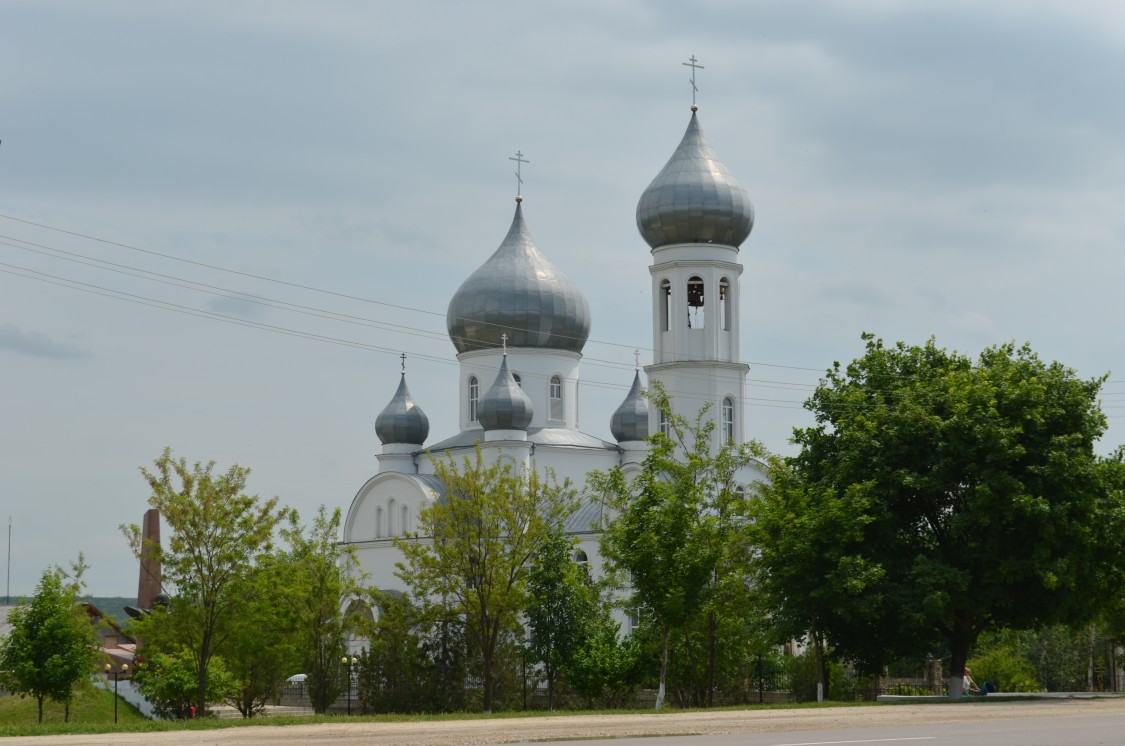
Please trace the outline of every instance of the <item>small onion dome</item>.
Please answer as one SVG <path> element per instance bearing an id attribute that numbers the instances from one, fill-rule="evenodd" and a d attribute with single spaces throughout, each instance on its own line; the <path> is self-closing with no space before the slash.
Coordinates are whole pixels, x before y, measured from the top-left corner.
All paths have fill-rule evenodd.
<path id="1" fill-rule="evenodd" d="M 754 218 L 753 206 L 748 195 L 718 158 L 706 140 L 699 124 L 697 114 L 693 111 L 690 122 L 681 142 L 668 162 L 643 193 L 638 204 L 636 214 L 638 228 L 645 241 L 653 248 L 679 243 L 713 243 L 737 248 L 750 234 Z"/>
<path id="2" fill-rule="evenodd" d="M 639 371 L 637 371 L 632 385 L 625 399 L 612 415 L 610 426 L 613 437 L 619 442 L 645 440 L 649 435 L 649 404 L 642 392 Z"/>
<path id="3" fill-rule="evenodd" d="M 396 392 L 391 400 L 378 416 L 375 423 L 375 429 L 380 442 L 384 444 L 422 444 L 428 435 L 429 423 L 426 414 L 416 405 L 412 399 L 403 374 Z"/>
<path id="4" fill-rule="evenodd" d="M 154 596 L 152 602 L 153 608 L 168 608 L 171 602 L 171 598 L 167 593 L 161 592 Z"/>
<path id="5" fill-rule="evenodd" d="M 532 419 L 533 413 L 532 402 L 510 373 L 505 355 L 499 372 L 493 384 L 480 400 L 478 410 L 478 420 L 484 430 L 526 430 Z"/>
<path id="6" fill-rule="evenodd" d="M 493 349 L 501 347 L 501 335 L 506 333 L 508 347 L 547 348 L 580 353 L 589 335 L 591 319 L 589 305 L 577 286 L 543 256 L 531 236 L 523 218 L 522 204 L 517 203 L 514 219 L 507 235 L 492 256 L 463 283 L 451 299 L 447 313 L 447 330 L 458 353 L 481 349 Z"/>

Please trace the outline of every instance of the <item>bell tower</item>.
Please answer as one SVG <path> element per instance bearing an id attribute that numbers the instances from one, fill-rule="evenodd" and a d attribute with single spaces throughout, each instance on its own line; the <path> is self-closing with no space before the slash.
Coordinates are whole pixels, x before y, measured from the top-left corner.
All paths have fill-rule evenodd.
<path id="1" fill-rule="evenodd" d="M 743 268 L 739 261 L 739 247 L 753 229 L 754 211 L 748 195 L 722 163 L 705 138 L 698 117 L 698 108 L 693 102 L 691 118 L 681 142 L 665 166 L 642 194 L 636 210 L 638 229 L 651 248 L 653 262 L 650 268 L 653 292 L 653 363 L 644 369 L 650 381 L 661 381 L 676 412 L 692 421 L 704 403 L 711 403 L 710 415 L 714 417 L 716 445 L 731 439 L 741 443 L 747 439 L 748 366 L 740 359 L 740 280 Z M 653 411 L 652 431 L 666 427 L 660 412 Z"/>

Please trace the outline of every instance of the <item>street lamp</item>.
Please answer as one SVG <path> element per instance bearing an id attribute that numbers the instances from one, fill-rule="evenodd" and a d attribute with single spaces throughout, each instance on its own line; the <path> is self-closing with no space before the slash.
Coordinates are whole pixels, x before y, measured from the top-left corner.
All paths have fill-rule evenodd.
<path id="1" fill-rule="evenodd" d="M 112 671 L 115 685 L 114 688 L 114 723 L 118 724 L 118 686 L 119 674 L 123 675 L 128 672 L 129 664 L 122 663 L 120 667 L 120 671 L 114 669 L 110 663 L 105 663 L 105 669 L 107 678 Z"/>
<path id="2" fill-rule="evenodd" d="M 358 659 L 355 657 L 342 656 L 341 663 L 347 667 L 348 673 L 347 702 L 347 715 L 351 716 L 352 682 L 352 671 L 354 666 L 358 663 Z"/>

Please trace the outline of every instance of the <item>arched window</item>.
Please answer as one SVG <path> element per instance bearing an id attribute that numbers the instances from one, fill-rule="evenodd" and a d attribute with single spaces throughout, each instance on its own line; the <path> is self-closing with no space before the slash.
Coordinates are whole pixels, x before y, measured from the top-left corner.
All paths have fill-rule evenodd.
<path id="1" fill-rule="evenodd" d="M 660 289 L 660 326 L 663 331 L 667 331 L 670 329 L 671 309 L 671 282 L 666 279 L 661 282 Z"/>
<path id="2" fill-rule="evenodd" d="M 590 580 L 590 569 L 588 557 L 584 550 L 578 549 L 575 553 L 575 562 L 579 569 L 583 574 L 586 580 Z"/>
<path id="3" fill-rule="evenodd" d="M 473 422 L 477 421 L 477 413 L 479 398 L 479 384 L 478 379 L 474 376 L 470 376 L 468 383 L 468 393 L 469 421 Z"/>
<path id="4" fill-rule="evenodd" d="M 375 534 L 376 538 L 382 538 L 385 536 L 384 529 L 384 511 L 381 506 L 376 508 L 375 517 Z"/>
<path id="5" fill-rule="evenodd" d="M 665 412 L 661 409 L 658 414 L 658 421 L 659 431 L 665 435 L 670 437 L 670 424 Z"/>
<path id="6" fill-rule="evenodd" d="M 395 524 L 397 520 L 396 511 L 396 502 L 394 498 L 390 498 L 388 502 L 387 521 L 387 532 L 388 536 L 393 536 L 397 534 L 398 527 Z"/>
<path id="7" fill-rule="evenodd" d="M 411 530 L 409 509 L 408 505 L 404 504 L 401 509 L 401 524 L 400 528 L 401 532 L 405 537 Z"/>
<path id="8" fill-rule="evenodd" d="M 719 311 L 720 327 L 724 331 L 732 329 L 731 313 L 732 314 L 732 305 L 730 294 L 730 281 L 725 277 L 720 280 L 719 287 L 719 301 L 720 307 Z"/>
<path id="9" fill-rule="evenodd" d="M 549 390 L 549 405 L 550 419 L 555 420 L 564 420 L 563 391 L 562 380 L 560 376 L 556 375 L 550 379 Z"/>
<path id="10" fill-rule="evenodd" d="M 705 303 L 704 282 L 699 276 L 693 276 L 688 280 L 687 287 L 688 328 L 701 329 L 705 327 Z"/>
<path id="11" fill-rule="evenodd" d="M 734 403 L 732 399 L 728 397 L 723 399 L 721 410 L 721 431 L 724 442 L 733 440 L 735 436 L 734 421 Z"/>

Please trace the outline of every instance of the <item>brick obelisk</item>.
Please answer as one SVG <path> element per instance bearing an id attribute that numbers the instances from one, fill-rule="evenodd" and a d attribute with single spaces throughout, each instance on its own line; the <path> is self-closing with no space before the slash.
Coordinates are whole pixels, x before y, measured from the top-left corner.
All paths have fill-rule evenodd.
<path id="1" fill-rule="evenodd" d="M 142 609 L 153 609 L 153 599 L 161 592 L 161 569 L 157 549 L 160 545 L 160 515 L 157 509 L 153 508 L 146 511 L 144 515 L 142 530 L 142 541 L 137 602 L 137 608 Z"/>

